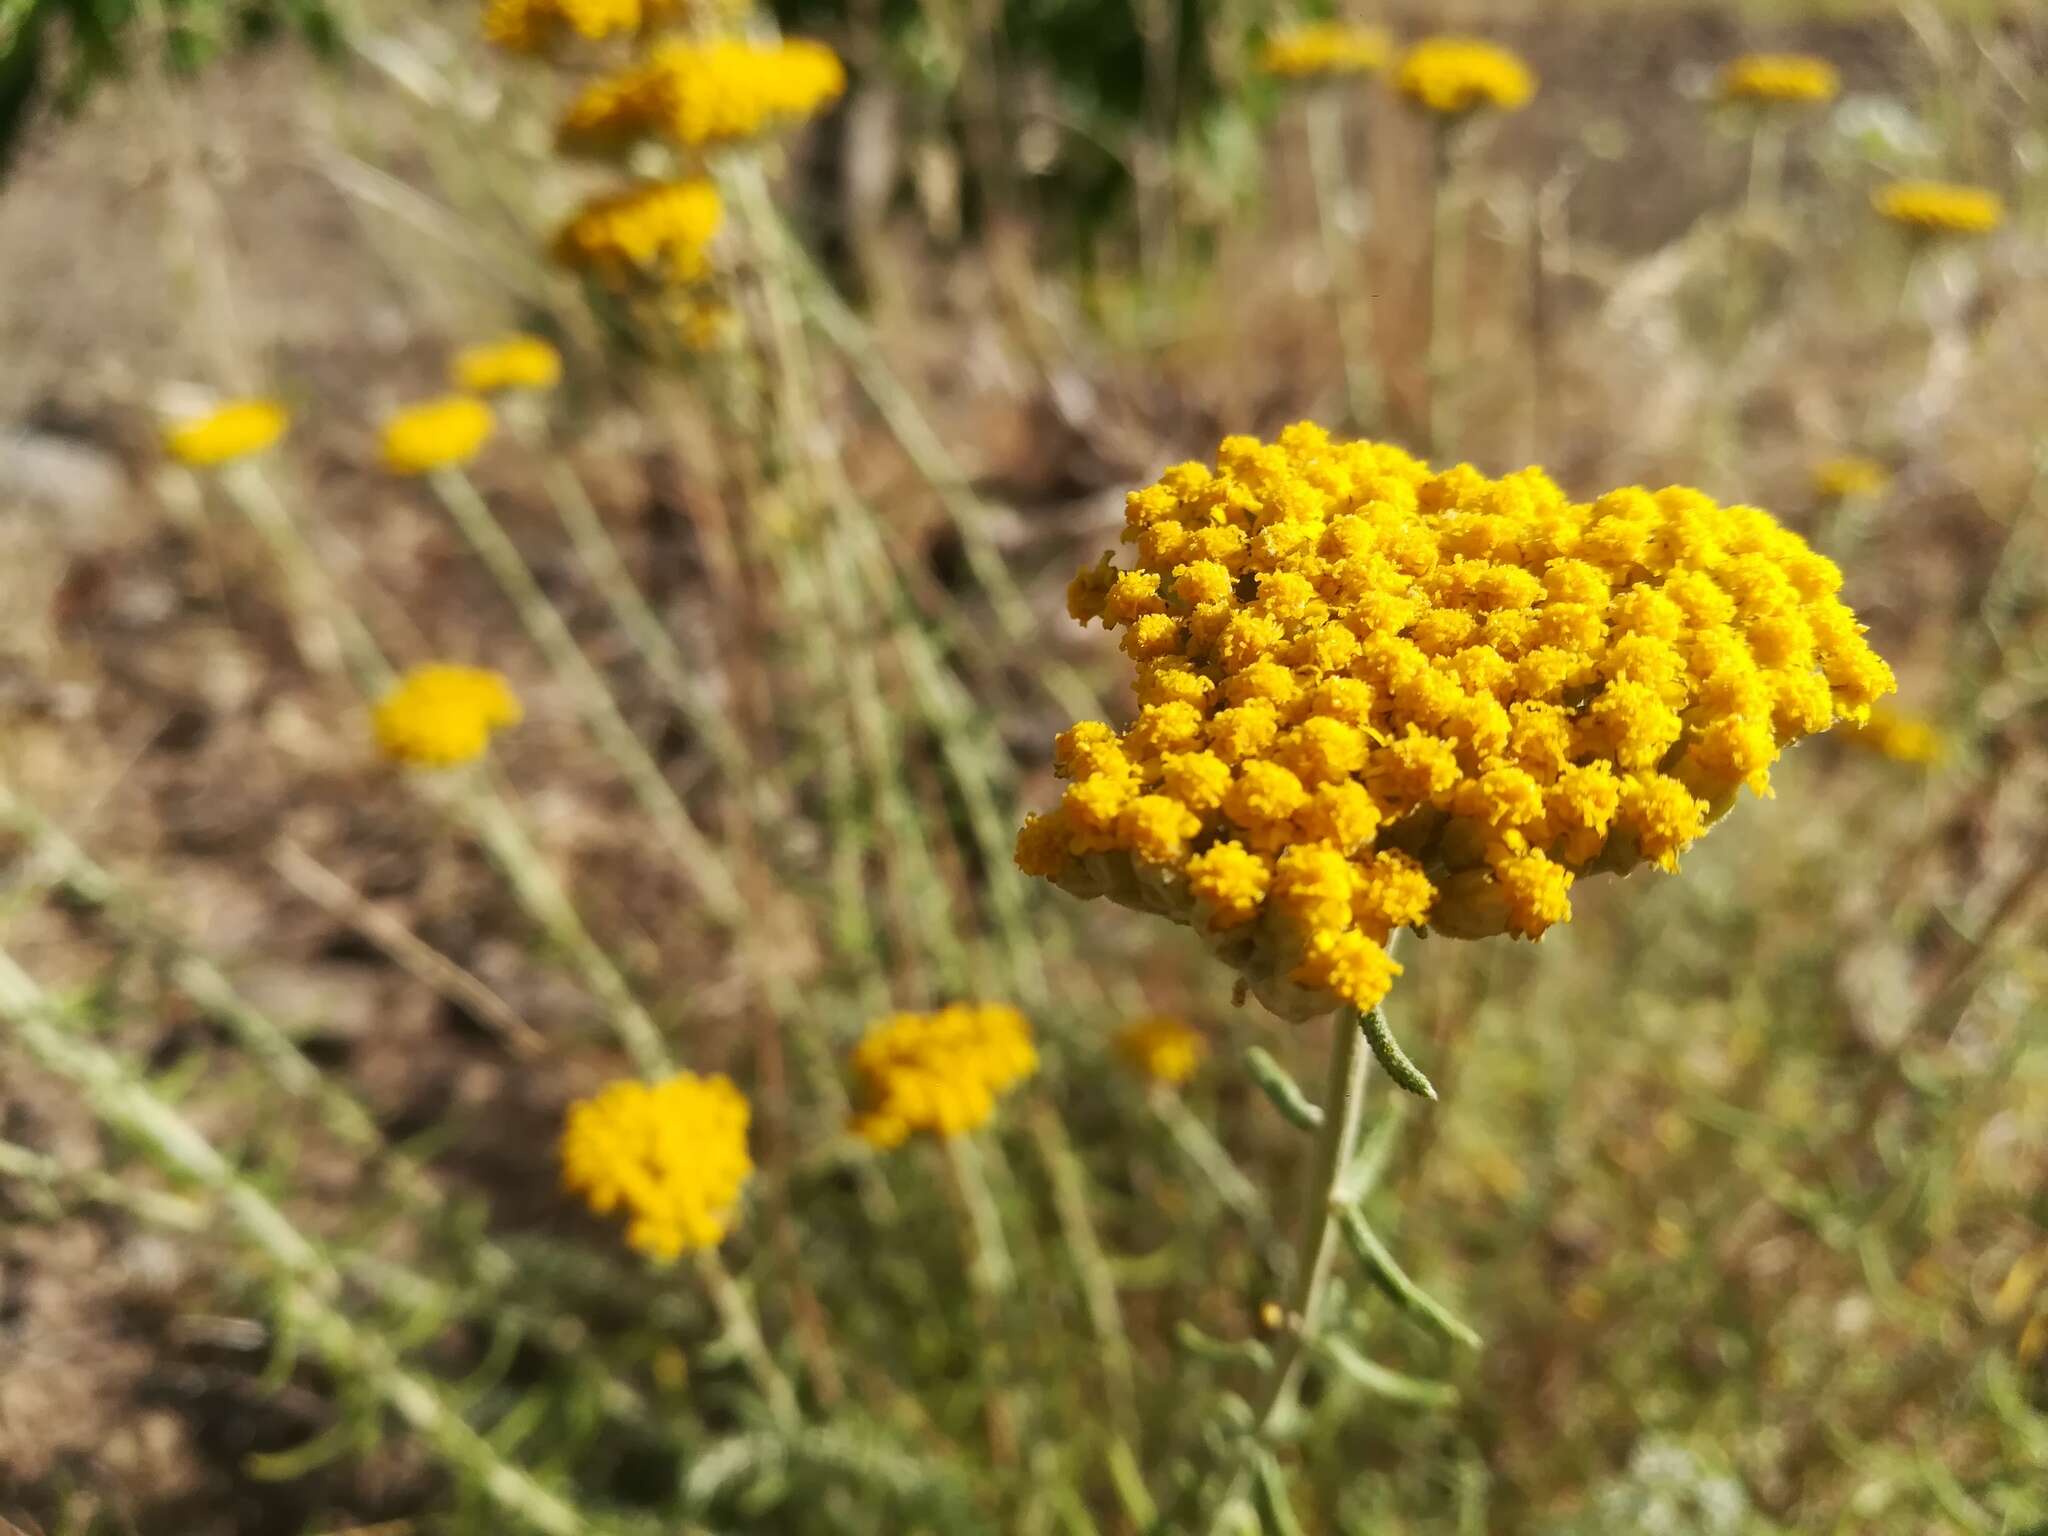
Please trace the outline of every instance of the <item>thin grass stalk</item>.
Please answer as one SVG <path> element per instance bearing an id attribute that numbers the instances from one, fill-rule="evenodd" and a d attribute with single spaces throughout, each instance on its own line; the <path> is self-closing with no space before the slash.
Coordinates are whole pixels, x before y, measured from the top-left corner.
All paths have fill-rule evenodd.
<path id="1" fill-rule="evenodd" d="M 353 1324 L 328 1300 L 340 1287 L 340 1276 L 278 1208 L 238 1174 L 198 1130 L 108 1053 L 52 1023 L 52 1002 L 6 952 L 0 950 L 0 1008 L 13 1017 L 16 1039 L 40 1066 L 80 1088 L 99 1118 L 219 1199 L 241 1236 L 277 1270 L 280 1319 L 287 1331 L 309 1340 L 336 1374 L 355 1379 L 372 1392 L 509 1517 L 548 1536 L 580 1536 L 593 1529 L 576 1511 L 498 1453 L 450 1407 L 437 1387 L 405 1370 L 385 1342 Z"/>
<path id="2" fill-rule="evenodd" d="M 616 965 L 591 935 L 566 891 L 488 773 L 457 778 L 434 798 L 439 806 L 456 814 L 509 881 L 522 908 L 569 960 L 602 1006 L 606 1018 L 643 1072 L 666 1073 L 668 1057 L 659 1030 Z M 269 481 L 254 464 L 242 464 L 220 478 L 230 498 L 259 531 L 292 585 L 325 616 L 337 639 L 341 663 L 366 699 L 375 699 L 396 681 L 395 671 L 356 611 L 347 601 Z M 308 664 L 320 668 L 320 656 L 308 655 Z"/>
<path id="3" fill-rule="evenodd" d="M 1142 1441 L 1142 1428 L 1138 1418 L 1133 1355 L 1114 1276 L 1091 1216 L 1087 1172 L 1057 1112 L 1042 1099 L 1034 1103 L 1025 1118 L 1047 1174 L 1062 1235 L 1081 1287 L 1084 1305 L 1102 1357 L 1103 1374 L 1113 1420 L 1123 1438 L 1134 1446 Z"/>
<path id="4" fill-rule="evenodd" d="M 758 772 L 732 723 L 730 713 L 693 674 L 693 668 L 634 581 L 617 544 L 574 470 L 559 458 L 551 441 L 541 476 L 578 559 L 617 624 L 671 704 L 704 743 L 732 791 L 752 803 L 761 819 L 787 814 L 788 801 L 772 778 Z"/>
<path id="5" fill-rule="evenodd" d="M 837 295 L 766 195 L 749 195 L 747 213 L 761 224 L 765 243 L 789 273 L 810 320 L 843 357 L 920 476 L 933 488 L 959 537 L 977 581 L 989 597 L 1004 638 L 1013 641 L 1036 641 L 1039 623 L 987 531 L 990 511 L 907 389 L 895 377 L 865 326 Z M 1089 718 L 1099 707 L 1098 691 L 1067 664 L 1043 657 L 1033 674 L 1050 697 L 1075 718 Z"/>
<path id="6" fill-rule="evenodd" d="M 1162 1084 L 1153 1084 L 1147 1091 L 1147 1103 L 1180 1149 L 1225 1206 L 1258 1231 L 1271 1228 L 1271 1217 L 1263 1192 L 1243 1173 L 1222 1143 L 1175 1089 Z"/>
<path id="7" fill-rule="evenodd" d="M 572 695 L 594 739 L 619 770 L 668 847 L 682 875 L 710 916 L 724 927 L 737 928 L 749 922 L 749 909 L 721 852 L 694 821 L 648 749 L 626 721 L 605 680 L 581 650 L 567 624 L 465 473 L 450 467 L 429 476 L 436 493 L 471 546 L 513 604 L 527 632 Z"/>
<path id="8" fill-rule="evenodd" d="M 1362 239 L 1368 226 L 1369 191 L 1352 185 L 1347 167 L 1343 98 L 1336 87 L 1326 84 L 1311 91 L 1305 103 L 1308 156 L 1325 267 L 1345 377 L 1349 427 L 1366 434 L 1377 419 L 1379 388 L 1371 354 L 1370 314 L 1352 277 L 1357 248 L 1347 245 L 1344 222 L 1354 223 L 1353 239 Z M 1356 219 L 1347 221 L 1339 217 L 1346 208 L 1358 211 Z"/>
<path id="9" fill-rule="evenodd" d="M 968 1277 L 977 1304 L 978 1324 L 988 1343 L 979 1353 L 984 1383 L 984 1419 L 992 1458 L 1000 1465 L 1012 1466 L 1018 1457 L 1017 1418 L 1007 1377 L 1012 1367 L 1008 1301 L 1016 1279 L 998 1208 L 980 1156 L 981 1149 L 973 1134 L 945 1136 L 941 1149 L 951 1191 L 965 1219 Z"/>
<path id="10" fill-rule="evenodd" d="M 1434 458 L 1455 435 L 1453 385 L 1459 365 L 1456 331 L 1460 322 L 1461 296 L 1457 290 L 1464 277 L 1462 259 L 1455 274 L 1452 270 L 1452 256 L 1464 238 L 1464 219 L 1457 186 L 1459 124 L 1441 113 L 1431 118 L 1431 208 L 1425 358 L 1426 402 L 1421 435 L 1423 456 Z"/>

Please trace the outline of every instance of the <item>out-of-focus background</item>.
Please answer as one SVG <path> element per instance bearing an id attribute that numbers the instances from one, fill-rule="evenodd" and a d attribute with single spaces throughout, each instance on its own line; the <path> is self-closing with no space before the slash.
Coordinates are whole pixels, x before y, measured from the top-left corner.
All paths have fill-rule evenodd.
<path id="1" fill-rule="evenodd" d="M 844 97 L 744 152 L 697 324 L 665 330 L 549 261 L 550 232 L 610 172 L 556 152 L 555 119 L 583 81 L 625 61 L 621 39 L 524 57 L 490 47 L 476 6 L 320 0 L 0 0 L 0 855 L 0 1530 L 178 1536 L 509 1531 L 1008 1532 L 1267 1531 L 2012 1533 L 2048 1522 L 2048 380 L 2048 13 L 2028 3 L 1446 3 L 1361 10 L 1399 44 L 1449 30 L 1514 48 L 1539 79 L 1526 108 L 1443 128 L 1374 74 L 1291 82 L 1258 69 L 1260 41 L 1301 16 L 1262 0 L 869 0 L 783 4 L 775 21 L 845 60 Z M 1675 482 L 1770 509 L 1832 556 L 1902 687 L 1881 730 L 1808 742 L 1669 875 L 1590 883 L 1542 943 L 1424 941 L 1391 1006 L 1442 1099 L 1393 1118 L 1373 1213 L 1404 1266 L 1484 1337 L 1467 1351 L 1351 1281 L 1357 1346 L 1388 1375 L 1326 1373 L 1284 1466 L 1290 1492 L 1159 1526 L 1255 1355 L 1303 1144 L 1239 1066 L 1255 1044 L 1311 1080 L 1323 1030 L 1232 1007 L 1228 977 L 1175 929 L 1026 882 L 1007 862 L 1021 812 L 1050 804 L 1052 734 L 1084 712 L 1127 719 L 1122 657 L 1065 616 L 1066 581 L 1117 540 L 1124 494 L 1219 441 L 1304 418 L 1498 473 L 1540 462 L 1574 495 Z M 754 1100 L 754 1192 L 722 1254 L 804 1401 L 799 1429 L 765 1415 L 725 1317 L 685 1269 L 650 1269 L 560 1190 L 553 1145 L 566 1103 L 634 1070 L 632 1016 L 683 1066 L 730 1072 Z M 985 1133 L 989 1185 L 1019 1287 L 977 1289 L 939 1162 L 846 1148 L 843 1051 L 877 1015 L 959 998 L 1016 1003 L 1037 1028 L 1045 1066 Z M 451 352 L 517 329 L 560 348 L 561 387 L 513 402 L 469 470 L 485 533 L 379 460 L 379 424 L 445 387 Z M 378 759 L 360 669 L 364 637 L 395 666 L 450 659 L 502 670 L 527 710 L 460 787 Z M 168 462 L 161 426 L 244 394 L 289 406 L 285 441 L 230 480 Z M 2005 200 L 1995 230 L 1918 236 L 1877 215 L 1872 191 L 1902 177 L 1979 183 Z M 1840 70 L 1834 98 L 1797 109 L 1722 101 L 1723 66 L 1757 51 L 1815 54 Z M 1185 1085 L 1146 1084 L 1109 1042 L 1149 1013 L 1185 1018 L 1211 1050 Z M 67 1041 L 69 1070 L 24 1047 L 28 1018 Z"/>

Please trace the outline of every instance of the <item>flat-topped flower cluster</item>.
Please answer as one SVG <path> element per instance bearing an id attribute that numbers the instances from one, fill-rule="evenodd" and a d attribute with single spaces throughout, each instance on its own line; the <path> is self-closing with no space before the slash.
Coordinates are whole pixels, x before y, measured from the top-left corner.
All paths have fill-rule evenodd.
<path id="1" fill-rule="evenodd" d="M 1651 863 L 1668 870 L 1747 785 L 1761 795 L 1783 747 L 1843 720 L 1861 720 L 1894 680 L 1838 594 L 1840 570 L 1760 509 L 1719 505 L 1695 489 L 1624 489 L 1575 504 L 1538 468 L 1491 480 L 1465 465 L 1439 472 L 1391 445 L 1337 441 L 1304 423 L 1269 444 L 1244 436 L 1224 440 L 1216 469 L 1186 463 L 1127 499 L 1124 564 L 1108 553 L 1069 589 L 1073 617 L 1121 631 L 1141 708 L 1126 730 L 1084 721 L 1059 735 L 1054 764 L 1068 785 L 1058 808 L 1027 820 L 1017 844 L 1019 866 L 1072 892 L 1162 913 L 1202 933 L 1268 1006 L 1289 1017 L 1378 1002 L 1399 970 L 1385 950 L 1393 931 L 1412 926 L 1464 938 L 1505 932 L 1532 938 L 1568 916 L 1576 879 Z"/>
<path id="2" fill-rule="evenodd" d="M 704 40 L 669 38 L 656 43 L 623 72 L 594 81 L 572 104 L 559 129 L 563 148 L 578 152 L 613 152 L 645 138 L 665 139 L 683 149 L 697 149 L 742 141 L 809 117 L 844 93 L 844 65 L 828 46 L 802 39 L 760 42 L 731 36 Z"/>

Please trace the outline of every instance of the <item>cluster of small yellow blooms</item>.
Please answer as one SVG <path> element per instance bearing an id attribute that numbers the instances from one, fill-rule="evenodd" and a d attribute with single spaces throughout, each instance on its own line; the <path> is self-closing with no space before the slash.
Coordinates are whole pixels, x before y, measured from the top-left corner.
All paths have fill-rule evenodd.
<path id="1" fill-rule="evenodd" d="M 163 431 L 164 449 L 177 461 L 196 468 L 213 467 L 263 451 L 273 445 L 283 434 L 289 423 L 288 413 L 280 403 L 266 399 L 246 399 L 226 403 L 203 416 L 175 423 Z"/>
<path id="2" fill-rule="evenodd" d="M 494 731 L 520 723 L 523 708 L 504 677 L 494 671 L 449 664 L 429 664 L 410 669 L 373 711 L 373 728 L 379 748 L 388 759 L 410 766 L 428 768 L 456 767 L 482 757 Z"/>
<path id="3" fill-rule="evenodd" d="M 1268 75 L 1288 79 L 1376 73 L 1385 69 L 1391 60 L 1393 45 L 1390 35 L 1380 28 L 1337 22 L 1324 22 L 1287 28 L 1270 36 L 1263 44 L 1257 60 L 1259 70 Z"/>
<path id="4" fill-rule="evenodd" d="M 487 403 L 467 395 L 452 395 L 416 404 L 399 411 L 384 424 L 381 449 L 386 468 L 397 474 L 422 474 L 463 464 L 473 458 L 494 431 L 495 417 Z"/>
<path id="5" fill-rule="evenodd" d="M 1867 719 L 1844 729 L 1843 739 L 1857 747 L 1908 765 L 1928 766 L 1938 762 L 1945 753 L 1945 743 L 1939 728 L 1927 719 L 1880 707 L 1872 710 Z"/>
<path id="6" fill-rule="evenodd" d="M 672 1260 L 683 1252 L 716 1247 L 728 1233 L 753 1165 L 746 1142 L 751 1109 L 745 1097 L 726 1076 L 680 1073 L 658 1084 L 620 1081 L 569 1108 L 560 1144 L 563 1185 L 601 1216 L 622 1209 L 628 1217 L 627 1243 L 656 1259 Z"/>
<path id="7" fill-rule="evenodd" d="M 925 1014 L 898 1013 L 875 1024 L 855 1049 L 850 1062 L 858 1080 L 861 1111 L 851 1127 L 857 1136 L 882 1149 L 897 1146 L 919 1131 L 946 1139 L 974 1130 L 991 1119 L 997 1098 L 1036 1071 L 1037 1057 L 1027 1020 L 1015 1009 L 1004 1005 L 960 1005 Z"/>
<path id="8" fill-rule="evenodd" d="M 611 288 L 623 289 L 642 279 L 664 287 L 701 282 L 710 273 L 710 245 L 723 220 L 722 204 L 715 185 L 702 177 L 673 181 L 641 183 L 591 199 L 560 232 L 554 246 L 556 259 L 573 270 L 584 271 Z"/>
<path id="9" fill-rule="evenodd" d="M 688 149 L 741 141 L 809 117 L 844 92 L 846 75 L 838 56 L 822 44 L 802 39 L 763 43 L 734 38 L 705 40 L 662 40 L 622 73 L 593 82 L 573 104 L 560 125 L 559 139 L 565 150 L 609 154 L 647 137 L 663 137 Z"/>
<path id="10" fill-rule="evenodd" d="M 1395 80 L 1400 92 L 1427 111 L 1447 115 L 1461 115 L 1483 107 L 1511 111 L 1524 107 L 1534 94 L 1537 80 L 1525 62 L 1510 50 L 1481 40 L 1448 36 L 1425 39 L 1411 47 L 1402 59 Z"/>
<path id="11" fill-rule="evenodd" d="M 489 0 L 483 25 L 487 42 L 520 53 L 540 52 L 568 34 L 590 42 L 623 34 L 638 33 L 669 22 L 693 18 L 717 19 L 741 17 L 749 8 L 748 0 Z"/>
<path id="12" fill-rule="evenodd" d="M 1723 68 L 1719 80 L 1719 95 L 1723 100 L 1762 103 L 1816 103 L 1830 101 L 1839 93 L 1840 81 L 1835 65 L 1824 59 L 1801 54 L 1753 54 L 1733 59 Z"/>
<path id="13" fill-rule="evenodd" d="M 1138 1020 L 1121 1031 L 1114 1042 L 1118 1054 L 1133 1070 L 1149 1080 L 1169 1086 L 1179 1086 L 1191 1078 L 1208 1055 L 1208 1045 L 1203 1036 L 1180 1019 L 1168 1016 L 1155 1016 Z"/>
<path id="14" fill-rule="evenodd" d="M 465 348 L 457 352 L 451 363 L 451 379 L 457 388 L 475 396 L 505 391 L 552 389 L 560 380 L 562 366 L 560 355 L 552 345 L 540 338 L 524 334 L 511 336 L 496 342 Z"/>
<path id="15" fill-rule="evenodd" d="M 1879 214 L 1889 220 L 1926 233 L 1981 234 L 1995 230 L 2003 221 L 2005 209 L 2001 196 L 1988 189 L 1971 185 L 1930 181 L 1900 181 L 1884 185 L 1873 194 L 1873 204 Z"/>
<path id="16" fill-rule="evenodd" d="M 1057 809 L 1027 820 L 1016 845 L 1019 866 L 1074 893 L 1161 913 L 1195 928 L 1273 1010 L 1289 1017 L 1378 1002 L 1398 971 L 1384 948 L 1393 930 L 1413 926 L 1464 938 L 1508 932 L 1533 938 L 1567 916 L 1575 878 L 1652 864 L 1669 869 L 1746 786 L 1767 793 L 1769 767 L 1788 743 L 1866 713 L 1894 682 L 1837 593 L 1840 571 L 1765 513 L 1683 489 L 1622 489 L 1574 504 L 1537 468 L 1490 481 L 1466 465 L 1438 473 L 1393 446 L 1335 442 L 1319 427 L 1301 423 L 1269 445 L 1245 436 L 1223 441 L 1217 471 L 1190 462 L 1127 498 L 1124 568 L 1108 553 L 1069 588 L 1072 615 L 1122 631 L 1141 710 L 1126 731 L 1082 721 L 1058 737 L 1054 765 L 1069 785 Z"/>
<path id="17" fill-rule="evenodd" d="M 1884 464 L 1868 457 L 1849 455 L 1824 460 L 1813 468 L 1813 482 L 1816 493 L 1825 500 L 1836 501 L 1881 493 L 1889 484 L 1890 472 Z"/>

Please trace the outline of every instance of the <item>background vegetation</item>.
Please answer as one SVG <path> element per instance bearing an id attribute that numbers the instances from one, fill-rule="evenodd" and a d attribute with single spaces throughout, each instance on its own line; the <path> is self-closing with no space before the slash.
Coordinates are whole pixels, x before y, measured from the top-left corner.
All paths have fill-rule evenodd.
<path id="1" fill-rule="evenodd" d="M 2028 1532 L 2048 1521 L 2048 976 L 2041 943 L 2048 831 L 2048 389 L 2048 18 L 1998 4 L 1387 6 L 1401 36 L 1452 24 L 1516 46 L 1543 80 L 1529 110 L 1473 137 L 1439 187 L 1425 128 L 1375 82 L 1340 93 L 1348 176 L 1317 213 L 1306 99 L 1249 77 L 1265 4 L 791 5 L 782 19 L 849 61 L 847 100 L 767 158 L 795 246 L 761 205 L 733 223 L 723 350 L 652 348 L 545 263 L 545 234 L 594 179 L 551 147 L 570 73 L 488 52 L 471 6 L 365 3 L 253 52 L 211 46 L 312 14 L 0 4 L 0 358 L 0 821 L 0 1516 L 30 1532 L 494 1531 L 1133 1532 L 1156 1528 L 1184 1474 L 1217 1465 L 1286 1260 L 1275 1242 L 1306 1147 L 1240 1065 L 1256 1044 L 1312 1082 L 1323 1033 L 1230 1007 L 1228 980 L 1163 925 L 1059 898 L 1008 867 L 1018 809 L 1048 803 L 1051 735 L 1085 707 L 1118 719 L 1120 657 L 1063 616 L 1065 581 L 1115 539 L 1123 492 L 1232 433 L 1346 414 L 1343 332 L 1368 312 L 1377 432 L 1495 472 L 1541 461 L 1575 494 L 1675 481 L 1772 508 L 1845 565 L 1850 596 L 1944 748 L 1931 766 L 1813 742 L 1667 877 L 1595 883 L 1543 944 L 1422 942 L 1392 1006 L 1441 1103 L 1372 1105 L 1385 1164 L 1367 1209 L 1406 1269 L 1484 1338 L 1469 1351 L 1354 1277 L 1343 1306 L 1363 1369 L 1319 1368 L 1280 1496 L 1204 1512 L 1269 1532 Z M 692 1270 L 652 1271 L 558 1190 L 552 1144 L 566 1103 L 633 1068 L 621 1021 L 642 1007 L 669 1053 L 749 1089 L 759 1174 L 725 1258 L 802 1400 L 800 1425 L 772 1414 L 731 1324 Z M 1015 1002 L 1034 1020 L 1046 1061 L 978 1144 L 1014 1286 L 988 1285 L 988 1234 L 931 1146 L 872 1161 L 844 1138 L 843 1051 L 878 1013 L 961 996 Z M 440 390 L 450 349 L 521 326 L 562 345 L 564 387 L 509 417 L 472 479 L 620 713 L 611 735 L 440 499 L 379 469 L 374 427 L 397 404 Z M 370 655 L 499 667 L 528 705 L 477 782 L 409 778 L 375 759 L 361 687 Z M 1710 101 L 1724 59 L 1768 46 L 1834 59 L 1845 93 L 1790 131 L 1781 190 L 1756 193 L 1751 133 Z M 281 395 L 297 416 L 287 445 L 233 496 L 161 462 L 158 423 L 246 391 Z M 1873 185 L 1909 173 L 1985 182 L 2008 198 L 2007 223 L 1985 240 L 1916 247 L 1868 210 Z M 1132 1078 L 1109 1040 L 1144 1012 L 1185 1015 L 1214 1051 L 1180 1094 Z M 1826 501 L 1812 470 L 1846 452 L 1889 467 L 1880 494 Z M 621 624 L 595 521 L 666 638 Z"/>

